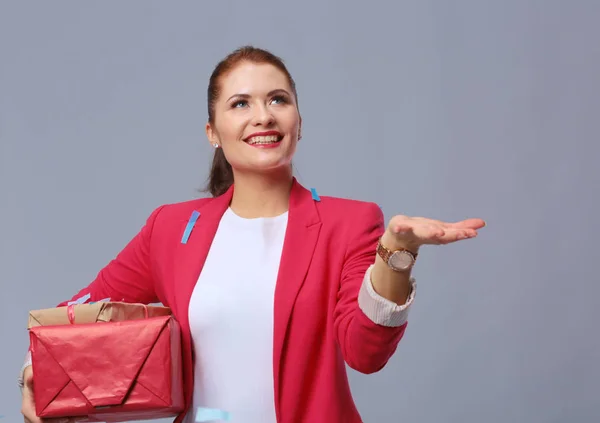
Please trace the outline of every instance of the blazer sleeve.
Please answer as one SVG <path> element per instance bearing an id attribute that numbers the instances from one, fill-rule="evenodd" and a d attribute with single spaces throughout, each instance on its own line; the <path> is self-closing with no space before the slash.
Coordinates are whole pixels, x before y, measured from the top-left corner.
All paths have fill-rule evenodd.
<path id="1" fill-rule="evenodd" d="M 116 256 L 106 266 L 102 268 L 90 284 L 78 292 L 69 300 L 61 302 L 58 306 L 65 306 L 70 302 L 79 300 L 80 302 L 97 301 L 109 298 L 110 300 L 137 303 L 149 303 L 158 302 L 155 290 L 155 283 L 152 268 L 151 252 L 152 236 L 157 217 L 164 206 L 160 206 L 152 212 L 141 229 Z"/>
<path id="2" fill-rule="evenodd" d="M 386 325 L 378 323 L 364 313 L 359 304 L 358 297 L 376 257 L 376 248 L 379 238 L 383 235 L 385 228 L 383 213 L 377 205 L 370 203 L 355 222 L 358 231 L 348 243 L 341 276 L 341 281 L 334 313 L 334 326 L 342 354 L 347 364 L 353 369 L 365 374 L 374 373 L 382 369 L 387 363 L 396 350 L 398 345 L 404 334 L 407 325 L 406 320 L 398 325 Z"/>

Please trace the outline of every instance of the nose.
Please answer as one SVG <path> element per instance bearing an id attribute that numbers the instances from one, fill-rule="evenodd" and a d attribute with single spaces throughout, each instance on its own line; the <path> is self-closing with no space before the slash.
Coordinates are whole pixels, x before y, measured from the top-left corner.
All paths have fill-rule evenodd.
<path id="1" fill-rule="evenodd" d="M 260 105 L 254 109 L 253 122 L 254 126 L 264 126 L 266 127 L 271 126 L 274 122 L 274 117 L 270 110 L 264 105 Z"/>

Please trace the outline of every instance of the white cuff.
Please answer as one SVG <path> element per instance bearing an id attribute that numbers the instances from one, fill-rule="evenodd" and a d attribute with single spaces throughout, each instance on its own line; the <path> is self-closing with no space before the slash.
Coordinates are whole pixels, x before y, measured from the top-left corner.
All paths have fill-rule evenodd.
<path id="1" fill-rule="evenodd" d="M 31 351 L 28 351 L 26 356 L 18 378 L 18 384 L 21 389 L 24 387 L 24 371 L 27 367 L 32 365 Z"/>
<path id="2" fill-rule="evenodd" d="M 405 304 L 399 305 L 381 296 L 374 290 L 371 279 L 371 272 L 374 265 L 370 265 L 366 272 L 359 292 L 358 299 L 359 306 L 365 315 L 376 324 L 389 327 L 397 327 L 401 326 L 407 322 L 409 310 L 414 300 L 416 292 L 416 280 L 410 277 L 411 291 Z"/>

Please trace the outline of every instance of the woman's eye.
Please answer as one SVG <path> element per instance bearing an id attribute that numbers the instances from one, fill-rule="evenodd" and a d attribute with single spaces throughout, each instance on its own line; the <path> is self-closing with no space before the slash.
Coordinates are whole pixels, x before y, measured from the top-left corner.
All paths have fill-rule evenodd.
<path id="1" fill-rule="evenodd" d="M 276 96 L 275 98 L 274 96 L 272 101 L 277 104 L 283 104 L 287 103 L 287 99 L 285 97 L 281 96 Z"/>
<path id="2" fill-rule="evenodd" d="M 232 108 L 237 108 L 242 107 L 248 104 L 247 103 L 245 100 L 240 100 L 233 103 L 232 104 Z"/>

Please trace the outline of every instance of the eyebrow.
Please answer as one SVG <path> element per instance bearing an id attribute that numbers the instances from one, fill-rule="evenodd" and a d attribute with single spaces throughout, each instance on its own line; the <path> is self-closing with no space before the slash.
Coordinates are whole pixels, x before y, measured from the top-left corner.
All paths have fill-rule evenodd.
<path id="1" fill-rule="evenodd" d="M 291 95 L 287 90 L 283 89 L 277 89 L 270 91 L 267 95 L 268 97 L 272 96 L 276 94 L 284 94 L 290 97 L 291 97 Z M 249 94 L 241 93 L 237 94 L 235 94 L 230 97 L 227 101 L 228 103 L 231 99 L 236 98 L 240 98 L 247 99 L 251 97 Z"/>

